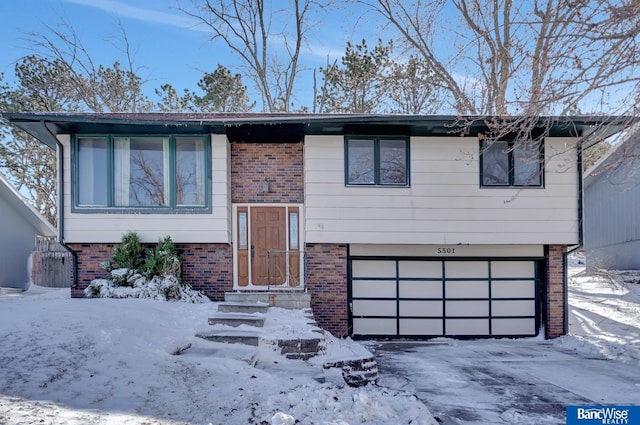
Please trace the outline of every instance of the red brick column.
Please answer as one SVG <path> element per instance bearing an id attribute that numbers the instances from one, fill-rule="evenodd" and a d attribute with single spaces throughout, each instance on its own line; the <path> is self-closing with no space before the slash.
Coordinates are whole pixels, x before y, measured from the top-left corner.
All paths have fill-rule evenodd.
<path id="1" fill-rule="evenodd" d="M 565 283 L 565 267 L 564 254 L 566 251 L 566 245 L 551 245 L 547 246 L 546 255 L 547 262 L 545 296 L 546 296 L 545 317 L 545 339 L 552 339 L 563 335 L 567 332 L 565 320 L 566 296 Z"/>
<path id="2" fill-rule="evenodd" d="M 311 306 L 319 326 L 338 337 L 348 336 L 348 310 L 347 287 L 347 244 L 306 244 L 306 272 L 307 278 L 306 285 L 311 295 Z"/>
<path id="3" fill-rule="evenodd" d="M 232 247 L 227 244 L 208 244 L 198 243 L 186 244 L 176 243 L 176 247 L 180 252 L 183 258 L 182 271 L 182 279 L 191 284 L 194 289 L 202 291 L 212 300 L 219 301 L 224 300 L 224 292 L 233 290 L 233 273 Z M 108 278 L 109 274 L 103 270 L 100 264 L 111 258 L 115 244 L 93 243 L 89 244 L 68 244 L 77 254 L 77 287 L 71 287 L 71 298 L 78 298 L 84 297 L 84 290 L 94 278 Z M 155 244 L 144 244 L 145 247 L 153 247 Z"/>

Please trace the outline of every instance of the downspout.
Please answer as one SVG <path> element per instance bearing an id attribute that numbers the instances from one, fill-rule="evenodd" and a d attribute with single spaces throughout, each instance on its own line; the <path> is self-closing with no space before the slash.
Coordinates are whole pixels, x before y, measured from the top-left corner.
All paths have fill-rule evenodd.
<path id="1" fill-rule="evenodd" d="M 569 321 L 568 316 L 568 256 L 572 253 L 582 248 L 584 243 L 584 231 L 583 182 L 583 144 L 581 140 L 577 146 L 577 157 L 578 191 L 578 244 L 568 251 L 563 254 L 564 268 L 564 309 L 563 328 L 564 334 L 568 334 L 568 325 Z"/>
<path id="2" fill-rule="evenodd" d="M 58 181 L 58 242 L 64 249 L 72 255 L 72 272 L 73 282 L 71 288 L 75 290 L 78 286 L 77 269 L 77 253 L 64 242 L 64 195 L 63 191 L 64 185 L 63 173 L 64 169 L 63 158 L 63 145 L 47 126 L 45 121 L 41 120 L 40 122 L 42 126 L 56 142 L 57 146 Z"/>

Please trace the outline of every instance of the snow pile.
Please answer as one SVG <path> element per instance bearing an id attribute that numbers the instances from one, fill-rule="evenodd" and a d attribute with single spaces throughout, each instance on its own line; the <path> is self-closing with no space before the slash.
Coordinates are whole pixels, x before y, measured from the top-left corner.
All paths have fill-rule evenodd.
<path id="1" fill-rule="evenodd" d="M 640 284 L 640 271 L 612 271 L 600 270 L 592 275 L 586 275 L 584 257 L 579 254 L 569 255 L 569 335 L 559 339 L 559 343 L 568 348 L 627 363 L 640 365 Z"/>
<path id="2" fill-rule="evenodd" d="M 92 281 L 84 291 L 85 296 L 89 298 L 142 298 L 163 301 L 179 301 L 193 303 L 203 303 L 210 301 L 202 292 L 196 291 L 173 275 L 159 276 L 154 276 L 150 279 L 146 278 L 139 273 L 125 268 L 111 270 L 112 279 L 96 279 Z M 128 284 L 124 286 L 116 282 L 123 280 Z"/>
<path id="3" fill-rule="evenodd" d="M 348 387 L 342 382 L 326 379 L 321 366 L 323 359 L 349 358 L 363 353 L 364 348 L 352 341 L 328 339 L 326 354 L 309 361 L 291 360 L 277 353 L 268 345 L 257 347 L 209 342 L 195 337 L 196 333 L 210 329 L 206 319 L 216 312 L 216 303 L 189 304 L 160 302 L 146 299 L 69 299 L 68 289 L 46 289 L 33 287 L 21 295 L 0 297 L 0 365 L 0 423 L 10 425 L 37 423 L 94 425 L 98 424 L 209 425 L 259 424 L 266 425 L 298 423 L 319 425 L 394 424 L 435 424 L 433 417 L 423 403 L 411 394 L 370 385 L 359 388 Z M 274 320 L 265 322 L 265 328 L 281 335 L 292 335 L 305 326 L 309 319 L 298 311 L 274 309 Z"/>

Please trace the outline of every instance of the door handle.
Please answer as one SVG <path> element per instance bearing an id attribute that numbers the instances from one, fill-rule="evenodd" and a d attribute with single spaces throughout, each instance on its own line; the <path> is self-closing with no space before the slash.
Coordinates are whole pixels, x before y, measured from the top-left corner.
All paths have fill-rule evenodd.
<path id="1" fill-rule="evenodd" d="M 253 261 L 255 249 L 254 245 L 252 243 L 251 248 L 251 260 Z"/>

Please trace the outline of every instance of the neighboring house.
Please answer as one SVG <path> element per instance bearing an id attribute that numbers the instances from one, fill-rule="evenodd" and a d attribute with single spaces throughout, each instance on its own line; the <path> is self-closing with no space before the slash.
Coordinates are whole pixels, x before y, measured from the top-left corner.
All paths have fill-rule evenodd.
<path id="1" fill-rule="evenodd" d="M 636 133 L 612 149 L 609 154 L 587 171 L 584 180 L 584 243 L 586 266 L 591 270 L 599 269 L 636 270 L 640 269 L 640 131 Z"/>
<path id="2" fill-rule="evenodd" d="M 106 275 L 99 266 L 126 232 L 133 230 L 148 244 L 170 234 L 184 256 L 183 277 L 214 300 L 221 300 L 227 291 L 309 291 L 315 316 L 321 326 L 338 336 L 373 337 L 493 336 L 534 336 L 542 329 L 549 338 L 567 333 L 565 252 L 581 242 L 579 138 L 591 132 L 598 121 L 585 118 L 543 118 L 546 137 L 540 146 L 516 145 L 506 138 L 482 150 L 483 119 L 459 133 L 454 116 L 253 114 L 24 114 L 5 114 L 5 118 L 57 150 L 62 158 L 61 183 L 63 194 L 59 220 L 63 225 L 63 242 L 77 254 L 76 281 L 70 293 L 79 298 L 92 279 Z M 521 161 L 532 156 L 542 161 Z"/>
<path id="3" fill-rule="evenodd" d="M 36 236 L 42 236 L 55 237 L 57 234 L 56 229 L 33 208 L 27 202 L 1 174 L 0 177 L 0 287 L 9 287 L 27 290 L 31 280 L 29 273 L 29 258 L 36 246 Z"/>

